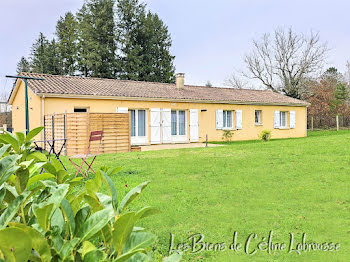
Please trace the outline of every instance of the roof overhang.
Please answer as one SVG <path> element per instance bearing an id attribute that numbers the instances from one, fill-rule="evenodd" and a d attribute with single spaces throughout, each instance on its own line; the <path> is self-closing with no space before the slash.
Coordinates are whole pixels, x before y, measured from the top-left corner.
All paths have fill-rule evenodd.
<path id="1" fill-rule="evenodd" d="M 231 101 L 209 100 L 204 100 L 182 99 L 174 99 L 158 98 L 136 97 L 132 97 L 110 96 L 105 96 L 85 95 L 63 94 L 41 93 L 37 93 L 37 95 L 47 98 L 57 98 L 84 99 L 88 99 L 111 100 L 116 100 L 139 101 L 147 101 L 168 102 L 172 102 L 177 103 L 175 102 L 181 103 L 179 102 L 192 103 L 217 104 L 224 104 L 247 105 L 263 105 L 284 106 L 306 107 L 310 105 L 309 103 L 305 104 L 285 103 L 275 103 L 263 102 L 241 101 Z"/>

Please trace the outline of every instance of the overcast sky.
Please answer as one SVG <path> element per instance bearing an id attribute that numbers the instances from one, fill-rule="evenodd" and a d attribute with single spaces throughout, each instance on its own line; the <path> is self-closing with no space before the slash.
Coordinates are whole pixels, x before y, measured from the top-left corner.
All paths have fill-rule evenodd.
<path id="1" fill-rule="evenodd" d="M 180 0 L 147 0 L 148 7 L 159 15 L 168 26 L 173 41 L 172 52 L 176 57 L 175 62 L 177 72 L 184 72 L 186 84 L 204 85 L 209 79 L 214 85 L 221 86 L 234 69 L 240 69 L 244 67 L 242 60 L 243 55 L 251 49 L 252 39 L 260 37 L 264 32 L 271 32 L 278 27 L 287 27 L 292 26 L 295 31 L 307 34 L 310 30 L 319 31 L 322 40 L 327 42 L 332 49 L 329 55 L 327 66 L 335 66 L 341 71 L 345 70 L 346 60 L 350 60 L 350 0 L 295 0 L 291 1 L 279 0 Z M 81 6 L 84 0 L 0 0 L 0 88 L 10 84 L 4 78 L 4 74 L 16 74 L 16 65 L 22 55 L 28 56 L 33 42 L 41 31 L 50 38 L 54 37 L 55 26 L 59 17 L 64 15 L 68 11 L 77 11 Z"/>

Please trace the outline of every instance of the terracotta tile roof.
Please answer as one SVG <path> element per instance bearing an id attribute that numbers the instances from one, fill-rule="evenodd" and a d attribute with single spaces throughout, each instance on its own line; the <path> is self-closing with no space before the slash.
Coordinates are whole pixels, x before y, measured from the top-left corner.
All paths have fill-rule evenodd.
<path id="1" fill-rule="evenodd" d="M 307 102 L 289 97 L 273 92 L 265 90 L 255 90 L 226 88 L 185 85 L 183 89 L 177 89 L 175 84 L 122 80 L 65 76 L 41 74 L 27 73 L 22 73 L 19 75 L 39 78 L 43 78 L 45 81 L 35 80 L 28 80 L 28 86 L 37 94 L 75 95 L 82 96 L 123 97 L 139 99 L 142 98 L 163 100 L 181 100 L 226 103 L 242 103 L 288 105 L 308 106 Z"/>

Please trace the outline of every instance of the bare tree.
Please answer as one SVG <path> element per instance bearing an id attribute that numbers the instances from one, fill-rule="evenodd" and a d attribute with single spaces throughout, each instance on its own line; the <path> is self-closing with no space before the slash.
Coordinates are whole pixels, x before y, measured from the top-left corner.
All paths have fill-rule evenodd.
<path id="1" fill-rule="evenodd" d="M 289 96 L 297 98 L 301 97 L 305 89 L 304 80 L 310 78 L 322 68 L 329 50 L 326 43 L 322 43 L 318 33 L 311 32 L 308 36 L 296 34 L 290 27 L 288 30 L 282 29 L 276 29 L 272 38 L 270 34 L 264 34 L 261 40 L 253 40 L 253 49 L 251 53 L 246 55 L 244 59 L 248 72 L 244 74 L 247 78 L 260 80 L 265 87 L 273 91 L 278 92 L 282 91 Z"/>
<path id="2" fill-rule="evenodd" d="M 350 62 L 348 61 L 347 60 L 346 66 L 346 70 L 344 74 L 345 81 L 346 81 L 349 86 L 350 86 Z"/>
<path id="3" fill-rule="evenodd" d="M 233 73 L 229 78 L 225 80 L 224 85 L 232 87 L 238 89 L 246 89 L 247 87 L 247 82 L 244 80 L 237 74 Z"/>

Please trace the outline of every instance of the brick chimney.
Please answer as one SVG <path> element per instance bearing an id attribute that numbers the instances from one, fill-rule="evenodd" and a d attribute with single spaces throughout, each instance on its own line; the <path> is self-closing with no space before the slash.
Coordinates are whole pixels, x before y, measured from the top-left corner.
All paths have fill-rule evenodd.
<path id="1" fill-rule="evenodd" d="M 185 74 L 183 73 L 177 73 L 176 76 L 176 88 L 181 89 L 185 88 L 184 87 L 184 78 Z"/>

